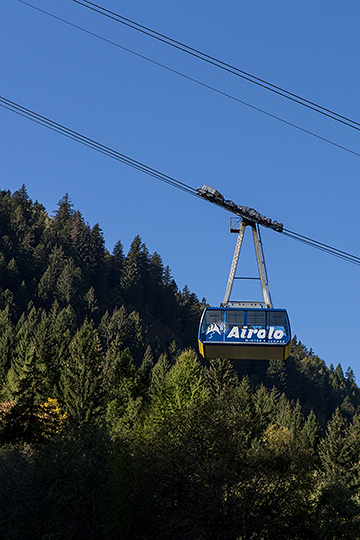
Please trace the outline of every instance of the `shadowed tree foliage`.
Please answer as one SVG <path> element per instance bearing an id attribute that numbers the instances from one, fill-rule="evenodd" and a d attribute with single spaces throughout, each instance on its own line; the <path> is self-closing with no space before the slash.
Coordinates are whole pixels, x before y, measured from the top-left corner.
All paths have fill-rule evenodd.
<path id="1" fill-rule="evenodd" d="M 70 418 L 76 425 L 80 425 L 91 420 L 99 415 L 103 409 L 102 373 L 103 353 L 100 340 L 97 332 L 92 322 L 85 320 L 70 343 L 69 348 L 69 355 L 66 364 L 62 366 L 60 383 L 64 400 L 64 408 Z"/>
<path id="2" fill-rule="evenodd" d="M 294 336 L 290 356 L 285 362 L 213 360 L 201 363 L 195 351 L 197 328 L 206 300 L 201 301 L 185 286 L 181 291 L 157 251 L 151 255 L 139 236 L 135 237 L 126 255 L 119 239 L 111 253 L 106 249 L 100 225 L 90 226 L 65 194 L 51 218 L 40 203 L 31 201 L 24 186 L 14 193 L 0 192 L 0 540 L 138 539 L 245 540 L 358 540 L 360 536 L 360 392 L 350 366 L 345 372 L 340 364 L 330 367 Z"/>

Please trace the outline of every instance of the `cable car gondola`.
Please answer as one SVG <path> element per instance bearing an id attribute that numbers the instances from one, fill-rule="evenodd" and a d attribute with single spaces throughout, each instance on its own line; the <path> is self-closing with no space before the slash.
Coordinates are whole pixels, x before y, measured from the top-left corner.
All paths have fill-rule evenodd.
<path id="1" fill-rule="evenodd" d="M 285 309 L 275 309 L 239 307 L 209 307 L 204 310 L 199 327 L 198 341 L 200 354 L 206 359 L 219 358 L 254 360 L 286 359 L 289 355 L 291 338 L 289 318 Z"/>
<path id="2" fill-rule="evenodd" d="M 284 360 L 290 355 L 291 334 L 289 318 L 285 309 L 274 309 L 272 304 L 263 250 L 260 233 L 259 224 L 241 216 L 241 220 L 237 219 L 237 224 L 232 223 L 229 231 L 239 233 L 224 299 L 220 307 L 209 307 L 204 310 L 200 323 L 198 335 L 199 352 L 205 359 L 218 358 L 255 360 Z M 256 257 L 263 298 L 263 302 L 229 302 L 245 230 L 248 225 L 252 230 Z M 214 195 L 209 187 L 205 185 L 199 190 L 201 195 L 205 196 L 210 189 L 212 196 L 223 197 L 218 192 Z"/>

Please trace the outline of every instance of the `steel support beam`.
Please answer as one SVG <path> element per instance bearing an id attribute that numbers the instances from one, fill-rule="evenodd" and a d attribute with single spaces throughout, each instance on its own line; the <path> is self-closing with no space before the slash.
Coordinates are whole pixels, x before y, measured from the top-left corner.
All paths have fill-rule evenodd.
<path id="1" fill-rule="evenodd" d="M 221 304 L 222 308 L 226 306 L 229 300 L 231 293 L 235 276 L 241 248 L 244 236 L 246 225 L 243 220 L 240 225 L 239 233 L 237 239 L 234 255 L 231 267 L 225 294 L 223 301 Z"/>
<path id="2" fill-rule="evenodd" d="M 256 225 L 251 224 L 252 231 L 256 257 L 257 261 L 258 269 L 261 285 L 264 302 L 266 308 L 272 308 L 266 284 L 264 269 L 264 266 L 261 254 L 258 234 L 256 229 Z"/>
<path id="3" fill-rule="evenodd" d="M 268 291 L 268 285 L 265 278 L 264 265 L 265 264 L 262 258 L 259 237 L 255 224 L 242 220 L 240 224 L 235 250 L 232 262 L 224 298 L 221 307 L 225 307 L 228 304 L 232 290 L 241 249 L 244 237 L 245 230 L 247 226 L 251 226 L 259 275 L 265 308 L 272 308 L 272 305 Z"/>

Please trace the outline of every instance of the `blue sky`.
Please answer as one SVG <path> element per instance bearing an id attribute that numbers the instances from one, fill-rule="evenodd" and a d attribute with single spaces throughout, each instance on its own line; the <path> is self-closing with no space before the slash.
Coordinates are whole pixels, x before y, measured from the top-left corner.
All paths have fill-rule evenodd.
<path id="1" fill-rule="evenodd" d="M 360 256 L 358 233 L 360 226 L 359 200 L 360 196 L 359 172 L 360 158 L 241 105 L 38 12 L 14 0 L 2 0 L 0 11 L 0 56 L 1 95 L 31 109 L 192 186 L 209 184 L 237 203 L 253 207 L 265 215 L 284 223 L 286 228 Z M 66 192 L 91 226 L 99 222 L 110 252 L 119 238 L 127 251 L 134 236 L 139 233 L 151 253 L 157 251 L 171 270 L 180 289 L 186 284 L 192 292 L 216 306 L 222 301 L 237 236 L 228 233 L 230 214 L 0 108 L 1 143 L 0 148 L 1 189 L 17 190 L 24 182 L 31 198 L 41 201 L 51 215 Z M 316 2 L 206 0 L 174 2 L 139 0 L 98 0 L 101 5 L 335 111 L 360 122 L 360 77 L 358 65 L 360 4 L 354 0 L 343 3 L 320 0 Z M 360 382 L 359 326 L 358 321 L 360 268 L 320 252 L 267 229 L 262 232 L 273 303 L 288 310 L 294 334 L 329 364 L 351 366 Z M 68 1 L 30 0 L 33 4 L 195 78 L 354 151 L 360 153 L 360 134 L 268 93 L 240 79 L 236 79 Z M 239 275 L 256 275 L 249 231 L 239 263 Z M 244 284 L 234 289 L 232 300 L 259 300 L 261 291 Z"/>

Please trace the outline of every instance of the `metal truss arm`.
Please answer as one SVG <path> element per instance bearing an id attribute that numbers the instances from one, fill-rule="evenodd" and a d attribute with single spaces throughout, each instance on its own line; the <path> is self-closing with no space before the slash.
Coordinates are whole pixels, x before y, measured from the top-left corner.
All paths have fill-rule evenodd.
<path id="1" fill-rule="evenodd" d="M 231 267 L 225 294 L 223 301 L 221 304 L 222 308 L 226 306 L 229 300 L 231 293 L 232 289 L 238 262 L 241 248 L 244 236 L 246 225 L 244 221 L 241 221 L 240 227 L 235 249 L 234 255 Z"/>
<path id="2" fill-rule="evenodd" d="M 265 262 L 263 255 L 262 246 L 256 224 L 243 220 L 240 223 L 239 231 L 234 254 L 228 280 L 225 295 L 220 307 L 225 307 L 229 302 L 235 277 L 237 267 L 241 248 L 243 242 L 245 230 L 247 226 L 250 226 L 252 230 L 253 239 L 256 257 L 264 304 L 266 308 L 272 308 L 272 304 L 270 294 L 266 271 Z"/>
<path id="3" fill-rule="evenodd" d="M 265 279 L 264 262 L 261 255 L 260 245 L 258 233 L 255 225 L 251 225 L 253 236 L 253 238 L 256 256 L 258 268 L 262 291 L 264 302 L 266 308 L 273 308 L 270 300 L 270 295 L 268 294 L 268 290 L 267 283 Z"/>

